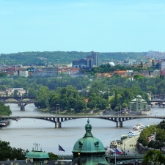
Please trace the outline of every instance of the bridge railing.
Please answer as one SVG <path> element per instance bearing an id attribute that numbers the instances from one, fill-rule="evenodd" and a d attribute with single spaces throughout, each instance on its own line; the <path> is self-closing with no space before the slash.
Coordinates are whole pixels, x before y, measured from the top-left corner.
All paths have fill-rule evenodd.
<path id="1" fill-rule="evenodd" d="M 145 154 L 135 154 L 121 155 L 117 155 L 105 154 L 106 159 L 107 158 L 113 159 L 117 158 L 115 159 L 142 159 L 144 155 Z M 58 155 L 58 159 L 61 160 L 67 160 L 67 159 L 71 160 L 73 157 L 73 155 Z"/>

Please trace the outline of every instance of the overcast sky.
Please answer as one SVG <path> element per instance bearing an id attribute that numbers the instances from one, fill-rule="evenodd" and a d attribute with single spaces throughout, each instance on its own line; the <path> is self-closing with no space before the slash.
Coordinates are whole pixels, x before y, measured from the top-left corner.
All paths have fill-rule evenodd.
<path id="1" fill-rule="evenodd" d="M 83 51 L 112 52 L 133 52 L 131 51 L 139 52 L 152 50 L 165 52 L 165 0 L 0 0 L 0 53 L 9 53 L 29 51 Z"/>

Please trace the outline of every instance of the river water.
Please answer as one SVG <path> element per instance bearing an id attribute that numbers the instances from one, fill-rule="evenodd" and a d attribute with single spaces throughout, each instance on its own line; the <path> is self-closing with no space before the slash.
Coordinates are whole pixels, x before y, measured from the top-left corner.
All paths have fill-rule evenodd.
<path id="1" fill-rule="evenodd" d="M 79 138 L 83 137 L 85 133 L 85 129 L 84 127 L 87 122 L 87 118 L 82 119 L 78 119 L 74 120 L 66 121 L 62 123 L 62 129 L 55 129 L 54 123 L 47 121 L 35 119 L 21 119 L 18 121 L 11 121 L 9 126 L 0 128 L 0 138 L 1 140 L 10 142 L 10 145 L 13 147 L 31 150 L 35 146 L 32 144 L 36 143 L 40 144 L 39 150 L 42 147 L 42 151 L 51 152 L 62 155 L 63 154 L 68 155 L 72 154 L 72 150 L 75 143 Z M 142 123 L 145 125 L 157 124 L 162 120 L 158 119 L 137 119 L 123 122 L 123 128 L 116 128 L 116 123 L 109 121 L 98 119 L 89 119 L 92 126 L 92 132 L 93 136 L 101 140 L 104 146 L 110 146 L 110 141 L 120 139 L 120 136 L 129 132 L 132 128 L 132 127 L 138 123 Z M 25 107 L 25 111 L 20 111 L 20 107 L 15 104 L 9 104 L 12 111 L 12 115 L 15 116 L 28 115 L 26 116 L 35 115 L 48 115 L 48 113 L 44 113 L 39 111 L 34 105 L 35 104 L 30 104 Z M 151 115 L 165 115 L 165 108 L 153 107 Z M 65 150 L 65 152 L 58 151 L 58 145 L 61 145 Z"/>

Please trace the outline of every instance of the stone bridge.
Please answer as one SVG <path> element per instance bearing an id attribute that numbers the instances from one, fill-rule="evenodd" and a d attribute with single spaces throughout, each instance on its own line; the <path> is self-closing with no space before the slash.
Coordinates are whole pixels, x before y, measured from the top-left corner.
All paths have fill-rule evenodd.
<path id="1" fill-rule="evenodd" d="M 158 98 L 150 100 L 150 104 L 151 106 L 156 105 L 158 105 L 160 108 L 160 106 L 164 107 L 165 105 L 165 99 L 156 99 Z"/>
<path id="2" fill-rule="evenodd" d="M 25 106 L 28 104 L 35 103 L 36 101 L 35 102 L 35 97 L 14 97 L 9 96 L 5 97 L 0 97 L 0 101 L 4 103 L 13 103 L 18 104 L 19 107 L 20 105 L 20 110 L 23 111 L 25 110 Z"/>
<path id="3" fill-rule="evenodd" d="M 55 128 L 61 128 L 62 126 L 62 122 L 69 121 L 67 120 L 72 120 L 84 118 L 92 118 L 106 120 L 111 121 L 116 123 L 116 127 L 123 127 L 123 122 L 130 120 L 142 118 L 146 118 L 147 119 L 152 118 L 165 120 L 165 116 L 114 116 L 104 115 L 96 116 L 98 115 L 88 116 L 76 116 L 58 115 L 52 116 L 54 115 L 49 115 L 47 116 L 0 116 L 0 120 L 14 120 L 18 121 L 20 119 L 26 118 L 33 119 L 37 119 L 44 120 L 55 123 Z"/>

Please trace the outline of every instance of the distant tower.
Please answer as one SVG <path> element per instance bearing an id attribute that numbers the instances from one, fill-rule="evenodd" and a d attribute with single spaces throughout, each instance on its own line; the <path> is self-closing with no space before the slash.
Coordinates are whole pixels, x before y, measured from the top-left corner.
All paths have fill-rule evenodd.
<path id="1" fill-rule="evenodd" d="M 91 53 L 93 58 L 93 66 L 94 64 L 97 68 L 98 64 L 98 54 L 96 52 L 92 51 Z"/>

